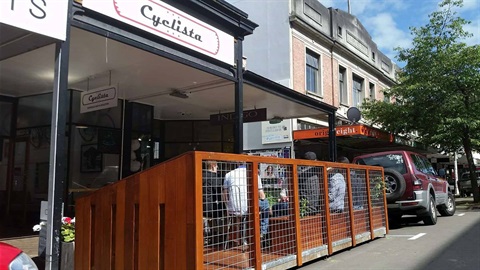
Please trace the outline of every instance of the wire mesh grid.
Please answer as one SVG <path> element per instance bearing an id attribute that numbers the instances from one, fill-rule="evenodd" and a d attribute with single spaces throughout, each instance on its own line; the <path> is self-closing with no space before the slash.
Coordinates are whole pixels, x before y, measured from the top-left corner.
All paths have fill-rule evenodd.
<path id="1" fill-rule="evenodd" d="M 299 201 L 300 225 L 302 244 L 302 249 L 306 250 L 322 246 L 326 241 L 327 235 L 325 215 L 325 196 L 323 180 L 324 178 L 324 168 L 319 166 L 298 166 Z"/>
<path id="2" fill-rule="evenodd" d="M 204 254 L 204 269 L 248 268 L 253 266 L 252 244 L 253 228 L 250 227 L 249 214 L 252 203 L 252 165 L 249 163 L 245 163 L 218 161 L 213 161 L 203 160 L 202 186 L 203 212 Z"/>
<path id="3" fill-rule="evenodd" d="M 350 177 L 352 192 L 352 196 L 354 215 L 354 219 L 355 233 L 358 235 L 370 231 L 370 225 L 368 207 L 367 187 L 366 176 L 366 170 L 362 169 L 350 169 Z"/>
<path id="4" fill-rule="evenodd" d="M 349 195 L 346 184 L 347 176 L 347 169 L 341 168 L 332 168 L 328 170 L 328 190 L 329 200 L 330 216 L 331 236 L 332 242 L 346 239 L 351 237 L 351 231 L 348 199 Z"/>
<path id="5" fill-rule="evenodd" d="M 383 180 L 381 171 L 369 170 L 370 193 L 370 197 L 372 209 L 373 223 L 372 225 L 374 229 L 386 226 L 385 216 L 384 201 L 384 193 L 385 185 Z"/>
<path id="6" fill-rule="evenodd" d="M 261 217 L 260 222 L 262 257 L 262 262 L 267 262 L 277 260 L 281 257 L 295 253 L 296 246 L 293 202 L 294 198 L 293 193 L 292 165 L 284 165 L 260 163 L 259 168 L 263 190 L 265 194 L 266 198 L 265 202 L 260 202 L 260 209 Z"/>

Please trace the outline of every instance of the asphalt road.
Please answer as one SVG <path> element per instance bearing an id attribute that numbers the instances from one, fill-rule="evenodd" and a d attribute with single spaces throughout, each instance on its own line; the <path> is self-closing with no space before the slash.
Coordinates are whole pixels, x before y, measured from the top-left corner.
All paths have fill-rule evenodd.
<path id="1" fill-rule="evenodd" d="M 464 209 L 457 209 L 456 215 L 449 217 L 439 217 L 436 226 L 424 226 L 422 221 L 417 222 L 414 218 L 403 218 L 405 223 L 390 229 L 389 234 L 384 238 L 378 238 L 374 240 L 360 245 L 354 248 L 334 254 L 331 256 L 316 262 L 307 264 L 297 269 L 302 270 L 320 269 L 325 270 L 359 269 L 404 270 L 430 270 L 450 270 L 457 269 L 480 270 L 480 209 Z"/>

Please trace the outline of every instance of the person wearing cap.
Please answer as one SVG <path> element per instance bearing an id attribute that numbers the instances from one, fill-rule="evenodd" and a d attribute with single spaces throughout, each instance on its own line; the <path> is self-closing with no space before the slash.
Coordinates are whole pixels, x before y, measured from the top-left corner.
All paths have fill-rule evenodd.
<path id="1" fill-rule="evenodd" d="M 319 167 L 307 166 L 300 169 L 300 172 L 298 176 L 299 184 L 299 189 L 300 201 L 301 203 L 305 202 L 306 208 L 304 214 L 307 215 L 317 215 L 320 211 L 320 172 Z M 313 152 L 309 151 L 304 154 L 304 158 L 308 160 L 317 160 L 317 155 Z"/>

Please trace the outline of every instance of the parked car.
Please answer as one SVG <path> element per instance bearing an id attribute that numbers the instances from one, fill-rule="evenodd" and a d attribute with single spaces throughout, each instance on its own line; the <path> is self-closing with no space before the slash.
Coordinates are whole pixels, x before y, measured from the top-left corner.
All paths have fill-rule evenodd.
<path id="1" fill-rule="evenodd" d="M 416 215 L 421 218 L 426 225 L 434 225 L 437 221 L 437 210 L 443 216 L 450 216 L 454 215 L 456 208 L 454 196 L 447 181 L 439 177 L 426 157 L 417 153 L 399 150 L 375 153 L 354 157 L 353 162 L 357 164 L 379 166 L 384 168 L 386 191 L 389 218 L 393 221 L 398 221 L 405 214 L 411 214 Z"/>
<path id="2" fill-rule="evenodd" d="M 31 258 L 20 249 L 4 242 L 0 242 L 0 270 L 38 270 L 36 265 Z"/>
<path id="3" fill-rule="evenodd" d="M 461 196 L 463 197 L 467 196 L 471 196 L 473 191 L 472 190 L 472 184 L 470 178 L 470 172 L 466 172 L 462 174 L 458 183 L 459 191 Z M 480 172 L 476 172 L 478 186 L 480 189 Z"/>

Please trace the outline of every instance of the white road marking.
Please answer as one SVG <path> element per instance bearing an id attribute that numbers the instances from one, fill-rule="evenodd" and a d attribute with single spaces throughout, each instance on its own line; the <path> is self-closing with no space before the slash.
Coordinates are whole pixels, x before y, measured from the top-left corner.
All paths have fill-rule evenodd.
<path id="1" fill-rule="evenodd" d="M 415 235 L 387 235 L 387 237 L 412 237 Z"/>
<path id="2" fill-rule="evenodd" d="M 427 234 L 425 233 L 420 233 L 408 239 L 409 240 L 415 240 Z"/>
<path id="3" fill-rule="evenodd" d="M 465 213 L 460 213 L 462 214 L 457 214 L 457 216 L 461 216 L 460 217 L 465 215 Z"/>

